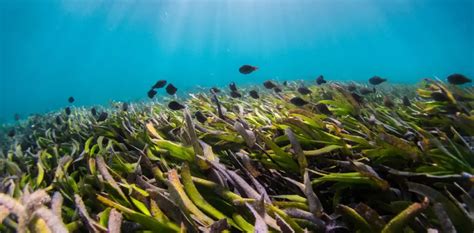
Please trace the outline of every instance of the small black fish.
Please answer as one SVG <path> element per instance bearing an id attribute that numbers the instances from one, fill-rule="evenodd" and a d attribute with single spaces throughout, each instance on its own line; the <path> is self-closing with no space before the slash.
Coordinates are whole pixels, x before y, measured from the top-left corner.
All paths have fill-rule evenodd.
<path id="1" fill-rule="evenodd" d="M 170 95 L 174 95 L 177 91 L 178 90 L 174 85 L 170 83 L 171 84 L 168 84 L 166 88 L 166 92 Z"/>
<path id="2" fill-rule="evenodd" d="M 292 97 L 294 98 L 290 99 L 290 103 L 291 103 L 297 106 L 303 106 L 309 103 L 310 102 L 308 102 L 305 100 L 299 97 Z"/>
<path id="3" fill-rule="evenodd" d="M 382 78 L 378 76 L 375 76 L 369 79 L 369 83 L 373 85 L 378 85 L 388 80 L 383 78 Z"/>
<path id="4" fill-rule="evenodd" d="M 389 108 L 393 108 L 395 105 L 395 104 L 389 97 L 385 96 L 384 95 L 384 99 L 383 102 L 385 107 Z"/>
<path id="5" fill-rule="evenodd" d="M 355 100 L 357 101 L 355 102 L 362 103 L 363 101 L 363 97 L 355 93 L 351 93 L 351 95 L 354 99 Z"/>
<path id="6" fill-rule="evenodd" d="M 266 89 L 272 89 L 276 87 L 276 84 L 273 82 L 269 80 L 268 80 L 263 83 L 263 84 Z"/>
<path id="7" fill-rule="evenodd" d="M 452 74 L 448 76 L 447 79 L 450 84 L 457 85 L 461 85 L 467 83 L 472 82 L 472 80 L 465 76 L 461 74 Z"/>
<path id="8" fill-rule="evenodd" d="M 73 103 L 75 101 L 74 96 L 73 98 L 72 96 L 68 98 L 68 102 L 71 103 Z"/>
<path id="9" fill-rule="evenodd" d="M 66 107 L 65 110 L 66 115 L 70 115 L 71 113 L 71 111 L 70 107 Z"/>
<path id="10" fill-rule="evenodd" d="M 229 84 L 229 89 L 234 92 L 237 92 L 238 91 L 237 88 L 236 84 L 233 82 Z"/>
<path id="11" fill-rule="evenodd" d="M 16 133 L 15 130 L 16 129 L 12 129 L 7 133 L 8 137 L 14 137 Z"/>
<path id="12" fill-rule="evenodd" d="M 320 96 L 321 96 L 321 99 L 326 100 L 333 100 L 333 96 L 332 93 L 324 91 Z"/>
<path id="13" fill-rule="evenodd" d="M 316 83 L 319 85 L 326 83 L 328 82 L 325 80 L 324 81 L 324 76 L 323 75 L 319 75 L 316 80 Z"/>
<path id="14" fill-rule="evenodd" d="M 165 80 L 160 80 L 156 82 L 156 84 L 151 88 L 156 89 L 163 88 L 167 83 L 167 81 Z"/>
<path id="15" fill-rule="evenodd" d="M 205 123 L 207 121 L 207 117 L 200 111 L 196 111 L 194 115 L 199 122 L 201 123 Z"/>
<path id="16" fill-rule="evenodd" d="M 250 96 L 255 99 L 259 99 L 259 95 L 257 91 L 255 90 L 251 90 L 249 93 Z"/>
<path id="17" fill-rule="evenodd" d="M 18 121 L 22 118 L 21 117 L 17 112 L 14 116 L 14 120 L 17 121 Z"/>
<path id="18" fill-rule="evenodd" d="M 97 112 L 96 108 L 92 107 L 94 108 L 91 108 L 91 113 L 94 117 L 97 116 Z"/>
<path id="19" fill-rule="evenodd" d="M 284 81 L 283 84 L 283 86 L 288 86 L 288 82 L 286 81 Z"/>
<path id="20" fill-rule="evenodd" d="M 101 113 L 97 119 L 98 122 L 101 122 L 106 120 L 108 116 L 107 112 L 101 112 Z"/>
<path id="21" fill-rule="evenodd" d="M 407 131 L 403 136 L 404 139 L 410 141 L 415 141 L 417 137 L 416 134 L 411 131 Z"/>
<path id="22" fill-rule="evenodd" d="M 461 112 L 461 111 L 457 106 L 452 104 L 448 104 L 448 105 L 443 107 L 444 111 L 449 114 L 456 114 L 457 112 Z"/>
<path id="23" fill-rule="evenodd" d="M 283 91 L 282 90 L 280 87 L 277 86 L 273 88 L 273 89 L 275 93 L 279 93 Z"/>
<path id="24" fill-rule="evenodd" d="M 214 93 L 216 94 L 221 92 L 221 90 L 215 87 L 212 87 L 210 90 L 211 94 L 215 94 Z"/>
<path id="25" fill-rule="evenodd" d="M 357 87 L 354 83 L 350 83 L 347 87 L 347 90 L 351 92 L 356 91 Z"/>
<path id="26" fill-rule="evenodd" d="M 465 101 L 474 101 L 474 98 L 472 97 L 471 97 L 464 95 L 457 94 L 453 94 L 454 98 L 458 101 L 464 102 Z"/>
<path id="27" fill-rule="evenodd" d="M 299 87 L 297 90 L 300 94 L 305 95 L 311 94 L 313 92 L 306 87 Z"/>
<path id="28" fill-rule="evenodd" d="M 332 115 L 332 113 L 329 109 L 326 104 L 320 103 L 319 103 L 315 105 L 318 112 L 326 115 Z"/>
<path id="29" fill-rule="evenodd" d="M 157 93 L 154 89 L 150 89 L 147 94 L 147 96 L 151 99 L 155 98 L 154 97 Z"/>
<path id="30" fill-rule="evenodd" d="M 129 107 L 129 104 L 126 102 L 125 101 L 122 105 L 122 111 L 126 111 L 124 112 L 128 111 Z"/>
<path id="31" fill-rule="evenodd" d="M 444 93 L 440 91 L 434 91 L 436 92 L 432 92 L 430 96 L 436 101 L 442 102 L 447 101 L 449 100 L 448 96 Z"/>
<path id="32" fill-rule="evenodd" d="M 259 68 L 254 66 L 248 65 L 244 65 L 239 68 L 239 72 L 243 74 L 249 74 L 257 70 Z"/>
<path id="33" fill-rule="evenodd" d="M 362 89 L 361 87 L 359 91 L 362 95 L 366 95 L 371 93 L 375 93 L 375 88 L 371 89 L 370 88 L 362 87 Z"/>
<path id="34" fill-rule="evenodd" d="M 230 94 L 232 98 L 240 98 L 243 96 L 237 91 L 231 91 L 231 92 Z"/>
<path id="35" fill-rule="evenodd" d="M 411 103 L 408 97 L 407 96 L 403 96 L 402 100 L 403 104 L 403 105 L 408 107 L 411 106 Z"/>
<path id="36" fill-rule="evenodd" d="M 168 107 L 172 110 L 181 110 L 185 108 L 185 106 L 176 101 L 171 101 L 170 103 L 169 101 Z"/>
<path id="37" fill-rule="evenodd" d="M 60 125 L 61 123 L 62 125 L 62 118 L 58 115 L 57 117 L 56 115 L 55 121 L 56 119 L 56 124 Z"/>

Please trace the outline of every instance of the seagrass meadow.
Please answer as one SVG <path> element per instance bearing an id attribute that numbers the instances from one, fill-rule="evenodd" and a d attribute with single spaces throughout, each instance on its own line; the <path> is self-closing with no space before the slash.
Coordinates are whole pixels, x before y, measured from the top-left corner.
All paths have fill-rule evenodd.
<path id="1" fill-rule="evenodd" d="M 299 82 L 288 82 L 286 86 L 279 84 L 281 92 L 250 86 L 240 88 L 241 98 L 231 98 L 226 90 L 219 93 L 204 91 L 192 93 L 186 98 L 165 98 L 151 102 L 129 103 L 125 110 L 120 102 L 102 110 L 109 116 L 100 120 L 83 107 L 72 107 L 69 116 L 63 111 L 34 116 L 1 129 L 0 180 L 0 232 L 334 232 L 474 232 L 473 150 L 474 136 L 474 90 L 472 86 L 460 87 L 445 83 L 437 79 L 426 79 L 417 85 L 382 84 L 374 93 L 359 94 L 363 84 L 330 82 L 323 85 L 306 85 L 311 93 L 304 95 L 296 91 Z M 181 102 L 186 108 L 175 111 L 168 109 L 167 104 L 172 99 Z M 249 97 L 249 89 L 259 91 L 259 99 Z"/>

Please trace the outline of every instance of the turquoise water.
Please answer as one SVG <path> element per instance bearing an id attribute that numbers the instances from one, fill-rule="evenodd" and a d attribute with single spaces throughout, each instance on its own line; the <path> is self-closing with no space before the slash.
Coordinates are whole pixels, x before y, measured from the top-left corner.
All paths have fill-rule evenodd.
<path id="1" fill-rule="evenodd" d="M 67 98 L 73 95 L 78 106 L 85 105 L 107 104 L 112 100 L 129 101 L 146 99 L 146 92 L 157 79 L 167 79 L 181 90 L 190 90 L 198 86 L 224 85 L 234 80 L 237 84 L 260 83 L 264 80 L 312 79 L 323 73 L 327 80 L 349 80 L 364 81 L 376 74 L 387 78 L 392 82 L 414 83 L 424 77 L 435 76 L 442 78 L 453 72 L 460 72 L 472 78 L 474 73 L 474 0 L 326 0 L 299 1 L 295 0 L 233 0 L 115 1 L 53 1 L 0 0 L 0 122 L 11 121 L 15 112 L 23 116 L 55 110 L 68 105 Z M 261 67 L 256 73 L 245 76 L 238 73 L 239 66 L 247 63 Z"/>

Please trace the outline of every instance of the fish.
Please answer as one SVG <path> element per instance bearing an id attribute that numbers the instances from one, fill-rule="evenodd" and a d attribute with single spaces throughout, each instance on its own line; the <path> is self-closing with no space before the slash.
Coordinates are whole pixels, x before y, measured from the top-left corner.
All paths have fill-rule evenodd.
<path id="1" fill-rule="evenodd" d="M 8 133 L 8 135 L 7 133 L 8 137 L 12 137 L 11 138 L 15 136 L 16 132 L 15 133 L 15 129 L 11 129 Z"/>
<path id="2" fill-rule="evenodd" d="M 300 94 L 305 95 L 311 94 L 313 92 L 306 87 L 302 86 L 303 87 L 299 87 L 297 90 Z"/>
<path id="3" fill-rule="evenodd" d="M 201 123 L 205 123 L 207 121 L 207 117 L 200 111 L 196 111 L 194 115 L 199 122 Z"/>
<path id="4" fill-rule="evenodd" d="M 239 72 L 242 74 L 249 74 L 257 70 L 259 68 L 254 66 L 248 65 L 244 65 L 239 68 Z"/>
<path id="5" fill-rule="evenodd" d="M 430 94 L 431 98 L 435 100 L 436 101 L 442 102 L 446 101 L 450 101 L 449 100 L 448 96 L 444 93 L 440 91 L 435 91 Z"/>
<path id="6" fill-rule="evenodd" d="M 71 96 L 71 97 L 68 98 L 68 101 L 69 103 L 73 103 L 75 100 L 75 98 Z"/>
<path id="7" fill-rule="evenodd" d="M 347 90 L 351 92 L 356 91 L 357 87 L 354 83 L 350 83 L 349 85 L 348 83 Z"/>
<path id="8" fill-rule="evenodd" d="M 448 104 L 448 105 L 443 107 L 444 111 L 449 114 L 456 114 L 457 112 L 461 112 L 461 111 L 457 106 L 452 104 Z"/>
<path id="9" fill-rule="evenodd" d="M 283 84 L 283 86 L 288 86 L 288 81 L 284 81 Z"/>
<path id="10" fill-rule="evenodd" d="M 94 108 L 91 108 L 91 113 L 94 117 L 95 116 L 97 115 L 97 111 L 96 108 L 92 107 Z"/>
<path id="11" fill-rule="evenodd" d="M 454 93 L 453 96 L 457 101 L 462 101 L 460 102 L 469 101 L 474 101 L 474 98 L 469 96 L 463 95 L 458 94 Z"/>
<path id="12" fill-rule="evenodd" d="M 58 125 L 62 124 L 62 119 L 58 114 L 55 119 L 56 120 L 56 124 L 58 124 Z"/>
<path id="13" fill-rule="evenodd" d="M 368 120 L 368 123 L 371 125 L 375 125 L 377 123 L 377 119 L 376 119 L 375 115 L 371 114 Z"/>
<path id="14" fill-rule="evenodd" d="M 323 103 L 319 103 L 315 105 L 316 108 L 319 113 L 327 115 L 332 115 L 332 113 L 329 109 L 327 105 Z"/>
<path id="15" fill-rule="evenodd" d="M 231 95 L 232 98 L 239 98 L 243 96 L 237 91 L 231 91 L 230 95 Z"/>
<path id="16" fill-rule="evenodd" d="M 309 102 L 305 100 L 300 97 L 294 97 L 290 99 L 290 103 L 291 103 L 297 106 L 301 106 L 300 107 L 305 105 L 309 103 Z"/>
<path id="17" fill-rule="evenodd" d="M 15 114 L 14 115 L 14 119 L 15 121 L 19 121 L 21 118 L 21 116 L 17 113 Z"/>
<path id="18" fill-rule="evenodd" d="M 279 93 L 283 91 L 282 90 L 280 87 L 277 86 L 273 88 L 273 89 L 275 93 Z"/>
<path id="19" fill-rule="evenodd" d="M 403 96 L 402 101 L 403 105 L 408 107 L 411 106 L 411 103 L 408 97 L 407 96 Z"/>
<path id="20" fill-rule="evenodd" d="M 395 107 L 395 103 L 387 96 L 384 96 L 384 98 L 383 102 L 384 106 L 388 108 L 391 108 Z"/>
<path id="21" fill-rule="evenodd" d="M 263 83 L 263 84 L 266 89 L 272 89 L 276 87 L 277 85 L 273 82 L 269 80 L 268 80 Z"/>
<path id="22" fill-rule="evenodd" d="M 152 88 L 155 89 L 163 88 L 167 83 L 167 81 L 165 80 L 158 80 Z"/>
<path id="23" fill-rule="evenodd" d="M 177 91 L 178 90 L 174 85 L 170 83 L 170 85 L 169 83 L 166 87 L 166 92 L 170 95 L 174 95 Z"/>
<path id="24" fill-rule="evenodd" d="M 101 113 L 97 119 L 98 122 L 101 122 L 106 120 L 108 116 L 108 113 L 106 112 L 101 112 Z"/>
<path id="25" fill-rule="evenodd" d="M 151 99 L 155 98 L 154 97 L 157 93 L 154 89 L 150 89 L 147 94 L 147 96 Z"/>
<path id="26" fill-rule="evenodd" d="M 467 77 L 466 76 L 461 74 L 456 73 L 448 76 L 447 79 L 450 84 L 457 85 L 461 85 L 463 84 L 472 82 L 472 80 Z"/>
<path id="27" fill-rule="evenodd" d="M 238 91 L 237 88 L 236 84 L 233 82 L 229 84 L 229 88 L 232 92 L 233 91 L 237 92 Z"/>
<path id="28" fill-rule="evenodd" d="M 125 103 L 122 103 L 122 109 L 121 107 L 122 111 L 126 111 L 124 112 L 128 111 L 129 107 L 129 104 L 127 102 L 123 102 Z"/>
<path id="29" fill-rule="evenodd" d="M 388 80 L 383 78 L 382 78 L 378 76 L 373 76 L 373 77 L 369 79 L 369 83 L 373 85 L 378 85 Z"/>
<path id="30" fill-rule="evenodd" d="M 71 111 L 70 107 L 66 107 L 65 110 L 66 115 L 70 115 L 71 113 Z"/>
<path id="31" fill-rule="evenodd" d="M 213 93 L 220 93 L 221 91 L 221 90 L 215 87 L 214 87 L 210 88 L 211 95 Z"/>
<path id="32" fill-rule="evenodd" d="M 359 91 L 362 95 L 366 95 L 371 93 L 375 93 L 375 88 L 371 89 L 370 88 L 362 87 L 362 89 L 361 87 Z"/>
<path id="33" fill-rule="evenodd" d="M 408 141 L 415 141 L 417 137 L 417 136 L 414 132 L 410 131 L 407 131 L 403 136 L 404 139 Z"/>
<path id="34" fill-rule="evenodd" d="M 323 75 L 319 75 L 316 80 L 316 83 L 319 85 L 323 85 L 321 84 L 328 83 L 326 82 L 328 81 L 324 80 L 324 76 Z"/>
<path id="35" fill-rule="evenodd" d="M 354 99 L 354 101 L 355 99 L 357 103 L 358 102 L 359 104 L 363 102 L 363 97 L 359 95 L 356 93 L 351 93 L 351 95 Z"/>
<path id="36" fill-rule="evenodd" d="M 185 108 L 185 106 L 176 101 L 172 101 L 168 103 L 168 108 L 170 108 L 172 110 L 181 110 Z"/>
<path id="37" fill-rule="evenodd" d="M 249 93 L 250 96 L 255 99 L 259 99 L 259 95 L 257 91 L 255 90 L 251 90 Z"/>
<path id="38" fill-rule="evenodd" d="M 320 94 L 321 98 L 321 99 L 326 100 L 333 100 L 333 96 L 332 93 L 325 91 L 324 92 Z"/>

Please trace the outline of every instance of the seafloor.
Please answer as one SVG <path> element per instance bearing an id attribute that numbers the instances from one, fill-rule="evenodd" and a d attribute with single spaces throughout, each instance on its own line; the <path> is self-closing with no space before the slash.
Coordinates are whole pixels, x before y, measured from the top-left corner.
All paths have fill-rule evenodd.
<path id="1" fill-rule="evenodd" d="M 359 84 L 330 82 L 323 85 L 307 85 L 311 93 L 298 93 L 299 82 L 277 83 L 282 92 L 266 89 L 262 86 L 238 88 L 241 97 L 232 98 L 227 90 L 216 93 L 205 92 L 190 94 L 188 98 L 176 100 L 187 108 L 171 111 L 166 104 L 174 98 L 164 98 L 145 103 L 116 103 L 110 108 L 98 108 L 96 116 L 83 107 L 71 107 L 70 115 L 63 111 L 34 116 L 2 128 L 0 134 L 0 214 L 0 232 L 192 232 L 252 232 L 474 232 L 474 213 L 473 186 L 474 88 L 459 87 L 436 80 L 427 79 L 417 85 L 396 85 L 383 83 L 373 92 Z M 248 95 L 250 89 L 258 90 L 259 98 L 255 99 Z"/>

